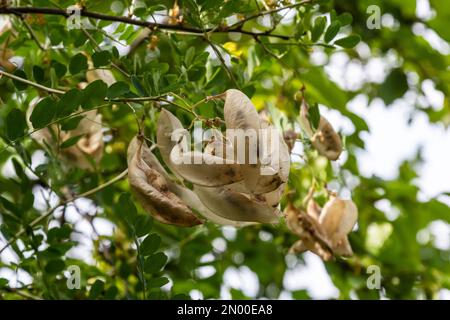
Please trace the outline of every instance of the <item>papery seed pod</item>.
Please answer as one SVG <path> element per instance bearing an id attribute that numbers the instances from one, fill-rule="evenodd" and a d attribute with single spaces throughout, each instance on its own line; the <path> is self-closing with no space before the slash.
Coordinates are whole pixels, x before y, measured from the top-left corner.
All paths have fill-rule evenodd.
<path id="1" fill-rule="evenodd" d="M 324 156 L 333 161 L 338 159 L 342 151 L 342 143 L 340 138 L 332 126 L 326 118 L 321 115 L 317 129 L 311 127 L 309 116 L 309 107 L 303 99 L 302 105 L 300 111 L 300 124 L 303 130 L 310 139 L 313 146 L 318 152 L 320 155 Z"/>
<path id="2" fill-rule="evenodd" d="M 203 205 L 196 194 L 191 190 L 172 181 L 168 174 L 159 161 L 149 149 L 145 149 L 142 153 L 142 159 L 165 178 L 169 190 L 177 196 L 190 208 L 194 210 L 211 222 L 222 225 L 230 225 L 236 227 L 243 227 L 249 225 L 250 223 L 229 220 L 217 215 Z M 128 161 L 130 161 L 134 149 L 138 146 L 137 142 L 139 141 L 135 137 L 130 144 L 128 156 Z"/>
<path id="3" fill-rule="evenodd" d="M 251 101 L 245 94 L 238 90 L 234 89 L 230 89 L 223 94 L 218 96 L 225 99 L 224 110 L 224 116 L 227 129 L 227 137 L 234 146 L 236 159 L 245 159 L 241 169 L 243 174 L 246 187 L 249 193 L 258 194 L 267 193 L 276 190 L 282 183 L 286 181 L 289 173 L 290 159 L 288 148 L 282 137 L 271 125 L 266 122 L 261 120 L 254 106 Z M 238 154 L 239 150 L 238 144 L 244 142 L 244 155 Z M 274 132 L 278 148 L 273 149 L 271 141 Z M 269 158 L 269 164 L 265 164 L 261 163 L 263 154 Z M 279 165 L 274 167 L 272 159 Z M 263 150 L 265 146 L 270 148 L 267 150 Z M 239 134 L 244 134 L 244 137 L 240 137 Z M 260 137 L 264 134 L 265 138 Z"/>
<path id="4" fill-rule="evenodd" d="M 91 110 L 85 113 L 83 118 L 79 123 L 76 129 L 69 131 L 64 131 L 56 124 L 35 131 L 32 124 L 29 119 L 35 107 L 41 99 L 36 98 L 31 101 L 26 115 L 28 126 L 32 132 L 31 137 L 43 146 L 47 145 L 52 147 L 55 152 L 57 149 L 55 135 L 59 133 L 59 139 L 62 143 L 73 137 L 82 136 L 74 145 L 60 150 L 59 152 L 64 162 L 72 166 L 87 170 L 93 170 L 100 162 L 103 155 L 103 145 L 102 116 L 95 110 Z"/>
<path id="5" fill-rule="evenodd" d="M 114 76 L 110 70 L 106 69 L 94 69 L 94 66 L 91 60 L 88 60 L 88 63 L 89 69 L 86 73 L 86 79 L 88 83 L 89 83 L 93 82 L 97 80 L 101 80 L 107 84 L 109 86 L 110 86 L 116 82 L 116 80 Z"/>
<path id="6" fill-rule="evenodd" d="M 154 167 L 154 157 L 143 140 L 136 137 L 130 143 L 127 154 L 128 162 L 128 177 L 131 188 L 142 207 L 156 219 L 163 223 L 186 227 L 194 226 L 203 223 L 200 219 L 196 217 L 192 211 L 179 197 L 169 190 L 168 182 L 164 176 Z"/>
<path id="7" fill-rule="evenodd" d="M 356 206 L 352 200 L 343 200 L 337 197 L 332 197 L 325 205 L 322 210 L 319 218 L 319 222 L 331 242 L 333 250 L 338 254 L 343 255 L 351 255 L 352 251 L 346 235 L 351 232 L 357 221 L 358 211 Z"/>
<path id="8" fill-rule="evenodd" d="M 104 144 L 103 140 L 102 123 L 102 116 L 95 110 L 91 110 L 86 113 L 84 118 L 80 122 L 77 128 L 68 132 L 62 131 L 63 141 L 65 141 L 70 138 L 82 135 L 75 145 L 63 150 L 62 154 L 68 162 L 70 162 L 75 166 L 89 170 L 94 169 L 91 159 L 95 165 L 99 164 L 103 155 L 103 148 Z"/>
<path id="9" fill-rule="evenodd" d="M 278 189 L 280 185 L 284 184 L 288 179 L 290 168 L 290 155 L 289 150 L 281 134 L 271 125 L 268 122 L 261 120 L 261 126 L 259 146 L 259 161 L 262 162 L 259 167 L 259 174 L 247 177 L 246 181 L 246 185 L 252 193 L 257 194 L 269 193 Z"/>
<path id="10" fill-rule="evenodd" d="M 321 116 L 318 129 L 317 131 L 311 139 L 312 144 L 317 151 L 322 155 L 326 157 L 330 160 L 334 161 L 338 159 L 342 151 L 342 143 L 340 138 L 326 118 Z"/>
<path id="11" fill-rule="evenodd" d="M 173 173 L 195 184 L 206 186 L 220 186 L 236 182 L 242 180 L 243 178 L 239 165 L 234 163 L 226 163 L 225 159 L 217 157 L 213 155 L 196 151 L 190 151 L 190 145 L 182 138 L 178 141 L 172 141 L 172 135 L 176 130 L 180 133 L 184 130 L 180 121 L 171 113 L 163 108 L 160 114 L 158 121 L 157 140 L 158 146 L 164 161 Z"/>
<path id="12" fill-rule="evenodd" d="M 288 229 L 300 238 L 290 249 L 290 253 L 299 253 L 308 250 L 316 254 L 326 261 L 330 260 L 332 257 L 332 253 L 330 250 L 330 245 L 324 234 L 323 230 L 316 219 L 309 216 L 309 214 L 297 209 L 290 203 L 289 203 L 285 210 L 286 221 Z"/>
<path id="13" fill-rule="evenodd" d="M 17 65 L 13 63 L 12 58 L 14 54 L 12 50 L 8 48 L 8 45 L 14 36 L 15 35 L 9 35 L 3 41 L 1 45 L 0 43 L 0 70 L 3 70 L 10 73 L 14 71 L 17 67 Z M 9 31 L 13 31 L 11 23 L 8 19 L 6 21 L 3 26 L 0 30 L 0 35 L 4 35 L 5 33 Z"/>
<path id="14" fill-rule="evenodd" d="M 229 190 L 225 187 L 205 187 L 194 185 L 194 191 L 205 206 L 218 215 L 230 220 L 266 223 L 275 223 L 279 220 L 280 212 L 275 208 L 271 208 L 265 203 L 249 199 L 248 197 L 241 193 Z"/>
<path id="15" fill-rule="evenodd" d="M 343 200 L 337 197 L 332 197 L 324 206 L 322 210 L 319 218 L 319 222 L 327 233 L 327 234 L 337 236 L 342 236 L 346 235 L 351 232 L 353 228 L 357 221 L 358 215 L 358 210 L 356 206 L 353 201 L 349 200 Z"/>

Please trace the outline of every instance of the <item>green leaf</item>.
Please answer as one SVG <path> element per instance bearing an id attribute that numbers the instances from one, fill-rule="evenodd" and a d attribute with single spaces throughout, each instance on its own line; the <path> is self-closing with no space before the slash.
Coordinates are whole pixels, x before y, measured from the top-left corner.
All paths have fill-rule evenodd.
<path id="1" fill-rule="evenodd" d="M 325 30 L 326 22 L 326 17 L 322 16 L 318 17 L 317 17 L 314 22 L 314 25 L 311 31 L 311 40 L 314 42 L 316 42 L 320 37 L 324 31 Z"/>
<path id="2" fill-rule="evenodd" d="M 320 113 L 319 108 L 317 103 L 316 102 L 313 106 L 308 109 L 309 120 L 311 125 L 313 129 L 317 129 L 319 125 L 320 121 Z"/>
<path id="3" fill-rule="evenodd" d="M 0 289 L 6 288 L 9 283 L 9 280 L 4 278 L 0 278 Z"/>
<path id="4" fill-rule="evenodd" d="M 334 42 L 334 45 L 338 45 L 345 48 L 352 48 L 354 47 L 359 43 L 361 39 L 359 35 L 350 35 L 350 36 L 339 39 Z"/>
<path id="5" fill-rule="evenodd" d="M 349 13 L 345 12 L 337 17 L 338 21 L 340 22 L 341 26 L 345 26 L 351 24 L 353 19 L 352 15 Z"/>
<path id="6" fill-rule="evenodd" d="M 101 294 L 104 289 L 104 286 L 106 284 L 102 281 L 97 279 L 91 287 L 89 293 L 89 299 L 95 299 Z"/>
<path id="7" fill-rule="evenodd" d="M 42 128 L 51 122 L 55 114 L 56 108 L 56 103 L 51 97 L 46 97 L 39 102 L 34 108 L 32 113 L 30 117 L 30 121 L 35 129 Z"/>
<path id="8" fill-rule="evenodd" d="M 44 70 L 40 67 L 36 65 L 34 66 L 33 67 L 33 77 L 37 83 L 43 83 L 45 79 L 45 74 Z"/>
<path id="9" fill-rule="evenodd" d="M 154 253 L 159 247 L 161 243 L 161 239 L 158 235 L 153 233 L 153 234 L 148 235 L 141 244 L 140 247 L 140 252 L 142 256 L 148 256 Z"/>
<path id="10" fill-rule="evenodd" d="M 124 96 L 125 94 L 129 93 L 130 89 L 128 83 L 120 81 L 118 82 L 116 82 L 109 87 L 106 95 L 108 99 L 114 99 L 118 97 Z"/>
<path id="11" fill-rule="evenodd" d="M 26 89 L 28 85 L 25 83 L 21 81 L 15 80 L 13 80 L 13 83 L 16 88 L 20 91 L 24 90 Z M 14 73 L 15 76 L 25 79 L 27 79 L 27 75 L 26 74 L 23 70 L 17 69 Z"/>
<path id="12" fill-rule="evenodd" d="M 77 89 L 71 89 L 61 96 L 61 98 L 58 103 L 57 108 L 57 115 L 60 117 L 68 116 L 69 115 L 73 112 L 77 110 L 81 103 L 82 99 L 83 96 L 81 91 Z"/>
<path id="13" fill-rule="evenodd" d="M 149 280 L 147 284 L 148 288 L 158 288 L 163 286 L 168 283 L 169 283 L 169 279 L 166 277 L 156 277 L 158 278 L 153 278 Z"/>
<path id="14" fill-rule="evenodd" d="M 56 76 L 59 78 L 61 78 L 66 74 L 67 70 L 66 66 L 63 64 L 55 60 L 52 60 L 51 65 L 51 66 L 55 71 Z"/>
<path id="15" fill-rule="evenodd" d="M 136 219 L 137 213 L 136 207 L 135 206 L 131 199 L 131 198 L 130 194 L 124 193 L 122 193 L 119 198 L 118 203 L 119 210 L 121 211 L 120 214 L 124 216 L 125 220 L 130 224 L 131 224 L 132 226 Z"/>
<path id="16" fill-rule="evenodd" d="M 330 24 L 325 33 L 324 39 L 326 43 L 328 43 L 334 39 L 340 30 L 341 24 L 339 21 L 335 21 Z"/>
<path id="17" fill-rule="evenodd" d="M 153 221 L 149 216 L 145 215 L 139 215 L 136 219 L 135 223 L 134 224 L 135 233 L 137 237 L 141 237 L 147 234 L 151 231 L 153 225 Z"/>
<path id="18" fill-rule="evenodd" d="M 164 253 L 160 252 L 153 254 L 146 259 L 144 263 L 144 272 L 147 273 L 154 273 L 158 272 L 163 268 L 166 263 L 168 258 L 167 257 Z"/>
<path id="19" fill-rule="evenodd" d="M 112 285 L 106 291 L 104 297 L 104 299 L 109 300 L 113 300 L 117 295 L 119 291 L 117 287 L 118 286 Z"/>
<path id="20" fill-rule="evenodd" d="M 11 140 L 14 140 L 18 138 L 23 136 L 26 132 L 27 126 L 25 115 L 22 111 L 16 108 L 13 108 L 8 114 L 6 118 L 6 133 L 7 137 Z"/>
<path id="21" fill-rule="evenodd" d="M 409 87 L 407 82 L 407 78 L 405 74 L 402 69 L 398 68 L 397 69 L 393 69 L 384 82 L 380 87 L 379 95 L 384 101 L 386 105 L 390 104 L 395 100 L 402 97 L 405 94 Z"/>
<path id="22" fill-rule="evenodd" d="M 80 122 L 84 117 L 84 116 L 79 115 L 81 116 L 78 116 L 72 117 L 62 122 L 61 123 L 61 129 L 65 131 L 68 131 L 73 130 L 77 128 Z"/>
<path id="23" fill-rule="evenodd" d="M 80 53 L 72 57 L 72 58 L 69 65 L 69 70 L 72 75 L 78 74 L 79 73 L 88 69 L 88 65 L 87 58 L 86 56 Z"/>
<path id="24" fill-rule="evenodd" d="M 68 139 L 61 143 L 60 148 L 63 149 L 68 148 L 76 144 L 83 136 L 83 134 L 72 137 L 68 138 Z"/>
<path id="25" fill-rule="evenodd" d="M 49 274 L 57 274 L 63 271 L 65 267 L 65 264 L 63 260 L 59 259 L 54 259 L 56 260 L 50 260 L 45 267 L 45 272 Z"/>
<path id="26" fill-rule="evenodd" d="M 100 52 L 95 52 L 92 56 L 92 60 L 95 67 L 100 67 L 104 66 L 109 65 L 111 58 L 111 53 L 108 51 L 98 51 Z"/>
<path id="27" fill-rule="evenodd" d="M 83 91 L 82 107 L 85 109 L 90 109 L 98 106 L 104 104 L 104 100 L 108 89 L 107 85 L 104 81 L 100 80 L 96 80 L 88 85 Z"/>
<path id="28" fill-rule="evenodd" d="M 131 78 L 130 78 L 133 85 L 136 89 L 138 93 L 140 96 L 144 96 L 148 95 L 148 94 L 140 82 L 137 76 L 133 75 L 132 74 Z"/>
<path id="29" fill-rule="evenodd" d="M 192 63 L 194 59 L 195 55 L 195 48 L 190 46 L 186 53 L 184 61 L 186 66 L 189 67 Z"/>

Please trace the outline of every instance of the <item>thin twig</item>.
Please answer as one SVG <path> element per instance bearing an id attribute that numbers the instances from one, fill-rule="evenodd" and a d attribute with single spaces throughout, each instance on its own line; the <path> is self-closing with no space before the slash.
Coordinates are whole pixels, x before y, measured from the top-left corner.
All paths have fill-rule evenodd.
<path id="1" fill-rule="evenodd" d="M 208 42 L 211 47 L 216 54 L 220 61 L 223 67 L 230 79 L 238 90 L 240 87 L 235 78 L 232 72 L 226 64 L 226 63 L 220 52 L 216 47 L 214 43 L 207 37 L 209 36 L 205 34 L 205 35 L 204 39 Z"/>
<path id="2" fill-rule="evenodd" d="M 19 16 L 21 20 L 29 32 L 31 37 L 35 42 L 41 50 L 45 51 L 48 49 L 43 45 L 41 44 L 34 31 L 27 21 L 26 20 L 21 14 L 20 16 Z"/>
<path id="3" fill-rule="evenodd" d="M 171 31 L 199 36 L 203 36 L 205 32 L 209 32 L 212 28 L 204 30 L 182 24 L 173 24 L 158 23 L 122 16 L 113 16 L 81 9 L 80 14 L 81 16 L 100 20 L 115 22 L 119 22 L 143 27 L 147 27 L 151 29 L 157 28 L 163 30 Z M 58 15 L 67 18 L 71 16 L 71 13 L 62 9 L 47 7 L 0 7 L 0 14 L 39 14 Z M 235 33 L 239 33 L 251 36 L 264 36 L 277 38 L 286 40 L 293 39 L 294 36 L 275 34 L 264 32 L 255 32 L 244 30 L 237 28 L 221 27 L 214 30 L 214 33 L 227 33 L 231 32 Z"/>
<path id="4" fill-rule="evenodd" d="M 92 36 L 86 29 L 82 27 L 82 30 L 92 43 L 96 52 L 101 51 L 101 49 L 97 42 L 96 41 Z M 130 77 L 130 74 L 129 74 L 113 62 L 111 62 L 111 66 L 128 78 Z"/>
<path id="5" fill-rule="evenodd" d="M 76 200 L 83 197 L 87 197 L 111 185 L 125 177 L 128 173 L 128 169 L 125 169 L 122 173 L 110 180 L 98 186 L 79 195 L 63 201 L 59 201 L 54 207 L 50 208 L 42 215 L 31 222 L 27 227 L 31 229 L 47 218 L 58 208 Z M 0 254 L 13 243 L 23 234 L 25 233 L 26 229 L 22 228 L 10 239 L 8 241 L 5 246 L 0 249 Z"/>
<path id="6" fill-rule="evenodd" d="M 249 21 L 260 17 L 263 16 L 275 13 L 288 9 L 290 9 L 308 4 L 312 3 L 314 1 L 312 0 L 305 0 L 300 2 L 288 5 L 270 10 L 260 12 L 243 19 L 228 27 L 231 29 L 238 28 L 242 26 L 244 24 Z"/>
<path id="7" fill-rule="evenodd" d="M 12 79 L 29 85 L 48 92 L 50 93 L 59 94 L 63 94 L 66 92 L 64 91 L 47 87 L 34 82 L 17 76 L 15 75 L 2 70 L 0 70 L 0 75 L 5 76 Z"/>

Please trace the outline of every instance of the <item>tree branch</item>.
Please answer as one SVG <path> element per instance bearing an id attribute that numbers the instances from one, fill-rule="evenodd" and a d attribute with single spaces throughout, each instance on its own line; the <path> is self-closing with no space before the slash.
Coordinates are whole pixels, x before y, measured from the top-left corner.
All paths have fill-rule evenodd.
<path id="1" fill-rule="evenodd" d="M 227 33 L 231 32 L 235 33 L 239 33 L 251 36 L 265 36 L 288 40 L 293 38 L 293 36 L 282 35 L 263 32 L 254 32 L 241 29 L 241 26 L 236 27 L 222 27 L 203 30 L 193 27 L 180 24 L 176 25 L 152 22 L 123 16 L 113 16 L 85 10 L 80 10 L 80 16 L 101 20 L 115 22 L 119 22 L 149 28 L 153 30 L 158 29 L 172 31 L 177 31 L 187 33 L 194 35 L 203 36 L 205 32 L 220 33 Z M 58 15 L 67 18 L 71 16 L 72 14 L 62 9 L 47 7 L 0 7 L 0 14 L 12 14 L 16 15 L 27 14 L 37 14 Z M 288 8 L 289 6 L 277 9 L 277 11 Z M 263 15 L 271 12 L 274 10 L 261 13 Z M 304 1 L 304 4 L 311 2 L 309 1 Z"/>
<path id="2" fill-rule="evenodd" d="M 128 169 L 125 169 L 122 173 L 110 180 L 96 187 L 81 194 L 70 199 L 58 202 L 54 207 L 50 208 L 42 215 L 31 222 L 28 226 L 30 228 L 34 227 L 47 218 L 58 208 L 76 200 L 83 197 L 87 197 L 111 185 L 125 177 L 128 173 Z M 23 234 L 25 233 L 26 229 L 22 228 L 10 239 L 8 241 L 0 250 L 0 254 L 13 243 Z"/>

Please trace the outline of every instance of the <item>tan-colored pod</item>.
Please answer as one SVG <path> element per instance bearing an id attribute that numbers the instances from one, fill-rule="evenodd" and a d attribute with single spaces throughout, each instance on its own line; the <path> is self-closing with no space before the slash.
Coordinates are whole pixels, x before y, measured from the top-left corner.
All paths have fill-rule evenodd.
<path id="1" fill-rule="evenodd" d="M 203 204 L 195 193 L 191 190 L 172 181 L 169 175 L 154 154 L 148 149 L 144 149 L 142 153 L 142 159 L 150 166 L 157 171 L 166 179 L 167 185 L 169 190 L 180 198 L 186 205 L 200 214 L 201 216 L 214 223 L 222 225 L 230 225 L 236 227 L 243 227 L 251 224 L 249 223 L 229 220 L 217 215 L 206 207 Z M 130 144 L 130 148 L 136 148 L 137 144 L 136 145 L 137 138 L 135 137 Z M 128 161 L 130 161 L 133 152 L 128 152 Z"/>
<path id="2" fill-rule="evenodd" d="M 347 238 L 347 236 L 352 230 L 357 221 L 358 215 L 358 209 L 352 200 L 343 200 L 337 197 L 332 197 L 325 205 L 322 210 L 319 219 L 320 224 L 331 243 L 334 252 L 340 255 L 348 256 L 352 254 L 352 250 Z"/>
<path id="3" fill-rule="evenodd" d="M 15 35 L 13 34 L 7 37 L 0 46 L 0 70 L 2 69 L 5 71 L 10 73 L 14 71 L 17 67 L 14 63 L 10 61 L 10 58 L 12 58 L 14 54 L 12 50 L 8 48 L 8 43 L 12 40 L 10 39 L 15 37 Z M 8 31 L 13 31 L 12 26 L 10 20 L 6 20 L 3 26 L 0 30 L 0 35 L 2 35 Z"/>
<path id="4" fill-rule="evenodd" d="M 85 113 L 83 118 L 79 123 L 76 129 L 69 131 L 62 131 L 57 124 L 54 124 L 35 131 L 29 119 L 35 107 L 42 98 L 34 98 L 31 102 L 26 115 L 28 126 L 32 130 L 31 137 L 40 144 L 52 146 L 53 150 L 57 151 L 52 133 L 56 135 L 59 131 L 59 139 L 62 143 L 70 138 L 82 135 L 75 145 L 59 150 L 61 156 L 63 160 L 72 166 L 87 170 L 94 170 L 95 166 L 99 164 L 103 155 L 103 145 L 102 116 L 95 110 L 91 110 Z"/>
<path id="5" fill-rule="evenodd" d="M 249 199 L 249 197 L 241 193 L 230 190 L 225 187 L 206 187 L 194 185 L 194 191 L 205 206 L 218 215 L 230 220 L 241 221 L 265 223 L 275 223 L 279 220 L 280 213 L 278 209 L 269 207 L 267 204 L 259 201 Z"/>
<path id="6" fill-rule="evenodd" d="M 330 260 L 332 257 L 332 253 L 329 248 L 330 246 L 327 239 L 325 238 L 323 230 L 316 219 L 311 217 L 309 214 L 297 209 L 290 203 L 289 203 L 285 210 L 286 222 L 289 230 L 300 238 L 298 241 L 293 244 L 289 251 L 291 253 L 300 253 L 308 250 L 316 254 L 326 261 Z"/>
<path id="7" fill-rule="evenodd" d="M 182 138 L 178 141 L 172 141 L 172 133 L 178 131 L 181 136 L 184 129 L 180 121 L 171 113 L 163 108 L 160 114 L 158 121 L 157 140 L 157 144 L 164 161 L 173 173 L 193 183 L 204 186 L 221 186 L 242 180 L 243 178 L 239 165 L 234 163 L 226 163 L 226 160 L 207 153 L 197 151 L 183 150 L 191 147 L 188 142 L 184 143 Z"/>
<path id="8" fill-rule="evenodd" d="M 97 110 L 91 110 L 86 113 L 84 117 L 80 122 L 77 128 L 68 132 L 61 131 L 61 135 L 64 141 L 74 136 L 82 135 L 75 145 L 62 150 L 62 155 L 75 166 L 88 170 L 95 169 L 94 167 L 99 164 L 102 158 L 104 148 L 102 125 L 102 118 L 101 114 L 97 114 Z M 93 165 L 91 161 L 93 161 L 95 165 Z"/>
<path id="9" fill-rule="evenodd" d="M 130 186 L 138 200 L 144 209 L 160 222 L 185 227 L 190 227 L 203 223 L 200 219 L 196 217 L 192 211 L 179 197 L 169 190 L 168 182 L 164 176 L 154 167 L 153 155 L 143 140 L 136 137 L 130 143 L 127 154 L 128 162 L 128 177 Z"/>
<path id="10" fill-rule="evenodd" d="M 290 155 L 288 147 L 279 131 L 266 121 L 261 119 L 261 125 L 259 149 L 259 174 L 253 175 L 246 178 L 246 184 L 250 191 L 255 194 L 267 194 L 272 192 L 278 190 L 280 186 L 287 182 L 289 176 L 290 166 Z M 261 158 L 262 156 L 266 157 L 267 165 L 265 162 L 261 164 Z M 273 143 L 274 142 L 278 144 L 278 148 L 274 148 Z M 268 148 L 268 150 L 264 150 L 264 148 Z"/>
<path id="11" fill-rule="evenodd" d="M 325 117 L 321 116 L 320 117 L 318 128 L 315 130 L 312 128 L 309 120 L 308 107 L 306 103 L 307 102 L 303 102 L 301 107 L 300 116 L 300 124 L 303 130 L 307 135 L 310 139 L 313 146 L 318 152 L 320 155 L 324 156 L 333 161 L 338 159 L 342 151 L 342 142 L 340 137 L 335 131 L 333 127 Z"/>
<path id="12" fill-rule="evenodd" d="M 97 80 L 101 80 L 107 84 L 109 86 L 110 86 L 116 82 L 116 80 L 114 76 L 110 70 L 106 69 L 94 69 L 94 66 L 91 60 L 89 58 L 88 63 L 89 69 L 86 73 L 86 79 L 88 83 L 89 83 L 93 82 Z"/>
<path id="13" fill-rule="evenodd" d="M 224 106 L 224 118 L 227 129 L 241 129 L 245 130 L 250 129 L 254 130 L 258 132 L 260 128 L 260 119 L 256 109 L 250 99 L 242 92 L 236 89 L 228 89 L 224 94 L 225 103 Z"/>

